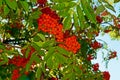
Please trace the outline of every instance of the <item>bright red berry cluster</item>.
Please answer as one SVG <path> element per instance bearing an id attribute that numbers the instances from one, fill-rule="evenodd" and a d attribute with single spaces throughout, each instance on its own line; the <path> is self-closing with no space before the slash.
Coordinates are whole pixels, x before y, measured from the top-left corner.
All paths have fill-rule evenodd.
<path id="1" fill-rule="evenodd" d="M 73 51 L 71 52 L 75 53 L 79 50 L 81 46 L 80 45 L 77 41 L 77 40 L 76 36 L 70 36 L 72 37 L 65 38 L 64 43 L 63 44 L 59 44 L 59 46 L 69 51 Z"/>
<path id="2" fill-rule="evenodd" d="M 87 60 L 90 61 L 95 58 L 90 54 L 87 55 Z"/>
<path id="3" fill-rule="evenodd" d="M 55 10 L 54 12 L 50 7 L 46 7 L 42 9 L 41 12 L 48 15 L 53 18 L 57 20 L 58 22 L 60 20 L 60 16 L 59 18 L 58 13 L 57 15 Z"/>
<path id="4" fill-rule="evenodd" d="M 93 70 L 94 71 L 98 71 L 99 69 L 99 64 L 97 63 L 92 66 Z"/>
<path id="5" fill-rule="evenodd" d="M 93 49 L 97 49 L 102 47 L 102 44 L 96 41 L 95 41 L 90 45 Z"/>
<path id="6" fill-rule="evenodd" d="M 42 14 L 38 20 L 38 30 L 43 30 L 41 31 L 45 32 L 55 35 L 56 40 L 59 42 L 61 42 L 63 39 L 63 31 L 62 33 L 63 26 L 56 21 L 57 20 L 53 18 L 46 14 Z"/>
<path id="7" fill-rule="evenodd" d="M 13 70 L 12 74 L 12 78 L 10 79 L 14 80 L 18 80 L 18 78 L 22 75 L 19 74 L 19 70 L 15 69 L 16 70 Z"/>
<path id="8" fill-rule="evenodd" d="M 110 80 L 110 75 L 108 71 L 104 71 L 103 74 L 103 79 L 106 80 Z"/>

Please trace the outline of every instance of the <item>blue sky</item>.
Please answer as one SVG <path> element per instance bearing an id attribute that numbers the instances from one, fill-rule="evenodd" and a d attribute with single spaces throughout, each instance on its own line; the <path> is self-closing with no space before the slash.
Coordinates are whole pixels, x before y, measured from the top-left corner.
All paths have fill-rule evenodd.
<path id="1" fill-rule="evenodd" d="M 98 68 L 102 71 L 109 71 L 111 76 L 110 79 L 111 80 L 119 80 L 120 78 L 120 68 L 119 70 L 120 66 L 120 40 L 111 40 L 110 36 L 107 34 L 106 34 L 103 36 L 101 35 L 96 38 L 96 39 L 100 39 L 104 41 L 108 44 L 109 49 L 113 50 L 114 52 L 114 50 L 118 52 L 117 53 L 118 58 L 110 60 L 108 64 L 108 68 L 105 67 L 105 63 L 103 61 L 102 56 L 102 51 L 99 51 L 98 52 L 97 60 L 93 61 L 93 63 L 99 63 L 100 67 Z M 114 7 L 116 11 L 116 13 L 115 13 L 111 12 L 117 16 L 120 14 L 120 1 L 119 3 L 114 5 Z M 103 51 L 105 54 L 106 52 L 107 51 Z"/>

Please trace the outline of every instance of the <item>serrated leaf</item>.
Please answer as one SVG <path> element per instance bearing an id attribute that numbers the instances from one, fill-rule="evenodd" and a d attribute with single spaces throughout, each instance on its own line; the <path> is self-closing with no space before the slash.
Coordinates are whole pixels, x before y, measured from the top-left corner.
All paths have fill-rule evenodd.
<path id="1" fill-rule="evenodd" d="M 38 10 L 33 12 L 32 13 L 30 17 L 30 19 L 38 19 L 41 13 L 41 12 L 42 11 Z"/>
<path id="2" fill-rule="evenodd" d="M 27 2 L 28 1 L 20 1 L 20 3 L 22 6 L 24 10 L 28 12 L 29 10 L 29 6 Z"/>
<path id="3" fill-rule="evenodd" d="M 10 10 L 7 6 L 6 4 L 4 7 L 4 15 L 7 15 L 8 14 Z"/>
<path id="4" fill-rule="evenodd" d="M 16 10 L 17 6 L 17 4 L 16 0 L 5 0 L 8 6 L 12 9 Z"/>
<path id="5" fill-rule="evenodd" d="M 67 55 L 67 56 L 71 54 L 70 53 L 64 49 L 58 46 L 56 48 L 60 54 Z"/>
<path id="6" fill-rule="evenodd" d="M 44 48 L 52 47 L 54 43 L 54 40 L 48 40 L 50 41 L 45 41 L 45 43 L 41 46 Z"/>
<path id="7" fill-rule="evenodd" d="M 41 41 L 45 41 L 45 35 L 41 34 L 38 34 L 38 36 L 43 40 Z"/>
<path id="8" fill-rule="evenodd" d="M 55 49 L 54 47 L 50 47 L 48 51 L 48 53 L 46 53 L 45 58 L 46 62 L 54 53 Z"/>
<path id="9" fill-rule="evenodd" d="M 58 53 L 56 53 L 55 56 L 56 59 L 58 59 L 60 64 L 61 64 L 65 63 L 67 59 L 62 55 Z"/>
<path id="10" fill-rule="evenodd" d="M 80 30 L 79 25 L 78 19 L 79 20 L 77 15 L 74 11 L 73 18 L 74 22 L 75 30 L 78 31 Z"/>
<path id="11" fill-rule="evenodd" d="M 65 4 L 63 3 L 59 3 L 55 5 L 53 5 L 53 9 L 58 10 L 63 10 L 65 8 Z"/>
<path id="12" fill-rule="evenodd" d="M 35 42 L 39 42 L 41 38 L 37 35 L 33 37 L 33 39 Z"/>
<path id="13" fill-rule="evenodd" d="M 114 7 L 109 4 L 107 4 L 104 6 L 111 10 L 115 12 L 116 12 L 114 8 Z"/>
<path id="14" fill-rule="evenodd" d="M 40 79 L 42 72 L 41 66 L 39 66 L 36 72 L 36 78 L 39 79 Z"/>
<path id="15" fill-rule="evenodd" d="M 91 22 L 96 24 L 96 20 L 94 12 L 89 3 L 85 0 L 81 0 L 81 4 L 84 12 L 85 12 L 85 14 Z"/>
<path id="16" fill-rule="evenodd" d="M 71 27 L 72 22 L 71 21 L 71 16 L 69 14 L 65 19 L 63 23 L 63 25 L 65 30 L 69 30 Z"/>
<path id="17" fill-rule="evenodd" d="M 33 63 L 33 62 L 35 58 L 35 54 L 33 53 L 31 56 L 29 61 L 26 66 L 26 71 L 29 71 L 32 63 Z"/>
<path id="18" fill-rule="evenodd" d="M 101 5 L 97 7 L 96 11 L 96 15 L 98 15 L 105 10 L 105 7 L 102 5 Z"/>
<path id="19" fill-rule="evenodd" d="M 49 68 L 53 68 L 53 64 L 54 64 L 51 56 L 47 61 L 47 65 Z"/>
<path id="20" fill-rule="evenodd" d="M 80 28 L 83 29 L 84 29 L 86 25 L 85 24 L 86 20 L 85 20 L 83 12 L 80 6 L 77 6 L 76 10 L 77 8 L 78 19 L 79 17 Z"/>

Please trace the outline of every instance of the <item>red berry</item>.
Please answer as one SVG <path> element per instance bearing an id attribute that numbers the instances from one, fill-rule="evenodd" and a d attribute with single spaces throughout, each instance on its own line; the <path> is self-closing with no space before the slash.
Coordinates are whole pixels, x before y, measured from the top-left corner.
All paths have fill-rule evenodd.
<path id="1" fill-rule="evenodd" d="M 98 71 L 99 69 L 99 64 L 97 63 L 92 66 L 93 70 L 94 71 Z"/>
<path id="2" fill-rule="evenodd" d="M 88 55 L 87 56 L 87 60 L 90 61 L 95 58 L 90 54 Z"/>
<path id="3" fill-rule="evenodd" d="M 116 51 L 112 52 L 109 56 L 109 59 L 114 58 L 117 56 L 117 52 Z"/>
<path id="4" fill-rule="evenodd" d="M 110 75 L 108 71 L 104 71 L 103 74 L 103 79 L 106 80 L 110 80 Z"/>
<path id="5" fill-rule="evenodd" d="M 53 77 L 49 80 L 58 80 L 58 78 Z"/>
<path id="6" fill-rule="evenodd" d="M 12 76 L 12 80 L 18 80 L 18 78 L 22 75 L 19 74 L 19 70 L 15 69 L 14 71 L 13 69 Z"/>
<path id="7" fill-rule="evenodd" d="M 96 19 L 98 23 L 102 23 L 103 19 L 99 16 L 96 16 Z"/>

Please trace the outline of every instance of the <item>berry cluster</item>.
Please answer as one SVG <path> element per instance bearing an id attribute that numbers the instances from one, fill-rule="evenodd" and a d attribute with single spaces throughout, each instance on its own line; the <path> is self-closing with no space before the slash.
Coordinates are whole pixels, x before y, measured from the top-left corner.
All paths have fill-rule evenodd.
<path id="1" fill-rule="evenodd" d="M 19 74 L 19 70 L 15 69 L 14 71 L 13 69 L 12 76 L 12 80 L 18 80 L 18 78 L 22 75 Z"/>
<path id="2" fill-rule="evenodd" d="M 54 12 L 50 7 L 46 7 L 42 9 L 41 12 L 48 15 L 53 18 L 57 20 L 58 22 L 60 20 L 60 16 L 59 18 L 58 13 L 57 15 L 55 10 Z"/>
<path id="3" fill-rule="evenodd" d="M 110 56 L 109 54 L 109 59 L 111 59 L 117 57 L 117 52 L 115 51 L 113 52 L 111 52 Z"/>
<path id="4" fill-rule="evenodd" d="M 99 69 L 99 64 L 97 63 L 92 66 L 93 70 L 94 71 L 98 71 Z"/>
<path id="5" fill-rule="evenodd" d="M 80 45 L 77 41 L 77 40 L 76 36 L 70 36 L 72 37 L 65 38 L 64 43 L 63 44 L 59 44 L 59 46 L 69 51 L 71 51 L 75 54 L 80 48 Z"/>
<path id="6" fill-rule="evenodd" d="M 90 45 L 93 49 L 97 49 L 102 47 L 102 44 L 96 41 L 95 41 Z"/>
<path id="7" fill-rule="evenodd" d="M 56 21 L 57 20 L 53 18 L 46 14 L 42 14 L 38 20 L 38 30 L 43 30 L 41 31 L 45 32 L 55 35 L 56 40 L 59 42 L 61 42 L 63 39 L 63 34 L 62 30 L 63 26 Z"/>
<path id="8" fill-rule="evenodd" d="M 95 58 L 90 54 L 87 55 L 87 60 L 90 61 Z"/>

